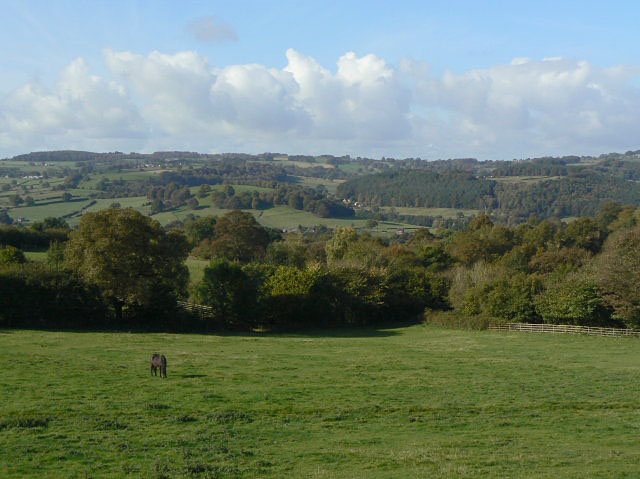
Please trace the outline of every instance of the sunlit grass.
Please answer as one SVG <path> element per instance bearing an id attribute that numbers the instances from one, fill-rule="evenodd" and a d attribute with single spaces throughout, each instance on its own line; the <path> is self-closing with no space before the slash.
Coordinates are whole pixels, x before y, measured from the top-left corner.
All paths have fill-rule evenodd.
<path id="1" fill-rule="evenodd" d="M 388 330 L 365 329 L 321 332 L 305 335 L 199 335 L 6 331 L 0 335 L 0 478 L 87 477 L 98 478 L 267 477 L 388 478 L 411 477 L 438 478 L 576 478 L 635 477 L 640 457 L 637 441 L 640 424 L 640 351 L 638 340 L 522 333 L 461 331 L 417 326 Z M 168 357 L 168 380 L 150 376 L 148 359 L 156 351 Z"/>

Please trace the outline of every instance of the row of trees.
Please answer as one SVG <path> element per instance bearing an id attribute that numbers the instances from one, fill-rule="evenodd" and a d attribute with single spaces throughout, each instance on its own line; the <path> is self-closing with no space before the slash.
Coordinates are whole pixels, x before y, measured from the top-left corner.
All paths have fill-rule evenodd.
<path id="1" fill-rule="evenodd" d="M 435 235 L 423 228 L 402 241 L 377 238 L 350 228 L 281 235 L 264 228 L 248 213 L 235 210 L 219 218 L 197 218 L 167 230 L 155 221 L 131 209 L 112 208 L 84 215 L 78 228 L 68 233 L 68 241 L 52 243 L 47 265 L 28 263 L 16 247 L 5 246 L 0 252 L 0 286 L 11 294 L 1 294 L 0 314 L 4 325 L 60 326 L 69 323 L 79 326 L 111 324 L 121 328 L 134 323 L 167 327 L 188 326 L 187 317 L 177 314 L 176 300 L 189 296 L 213 308 L 213 316 L 198 327 L 245 329 L 263 327 L 271 330 L 401 321 L 418 317 L 425 309 L 452 309 L 461 314 L 497 321 L 523 321 L 640 327 L 640 209 L 609 203 L 596 216 L 580 218 L 568 224 L 557 221 L 532 220 L 513 228 L 497 224 L 483 214 L 472 219 L 463 231 L 439 230 Z M 190 286 L 185 260 L 189 254 L 206 250 L 211 260 L 200 283 Z"/>
<path id="2" fill-rule="evenodd" d="M 220 208 L 231 209 L 261 209 L 281 205 L 286 205 L 294 209 L 307 211 L 320 217 L 353 217 L 355 213 L 353 209 L 344 205 L 340 202 L 328 197 L 327 190 L 322 186 L 315 188 L 304 188 L 289 184 L 278 184 L 270 191 L 263 192 L 251 191 L 236 192 L 231 185 L 226 185 L 224 190 L 211 193 L 213 204 Z"/>
<path id="3" fill-rule="evenodd" d="M 558 222 L 534 220 L 513 229 L 494 224 L 484 216 L 472 221 L 468 229 L 452 236 L 446 242 L 445 250 L 457 261 L 448 273 L 452 284 L 449 296 L 451 306 L 464 314 L 484 317 L 496 321 L 514 321 L 640 327 L 640 294 L 637 285 L 640 281 L 640 210 L 608 203 L 595 217 L 580 218 L 567 225 Z"/>
<path id="4" fill-rule="evenodd" d="M 371 206 L 445 207 L 495 210 L 521 220 L 534 216 L 545 218 L 594 215 L 599 207 L 612 200 L 625 204 L 640 204 L 640 183 L 595 171 L 578 171 L 574 174 L 556 179 L 543 179 L 531 182 L 499 182 L 467 173 L 420 170 L 406 171 L 387 172 L 353 179 L 340 184 L 337 190 L 337 195 Z M 519 174 L 531 168 L 555 168 L 555 166 L 544 166 L 527 163 L 509 165 L 509 170 Z M 550 173 L 550 171 L 535 171 L 539 173 Z"/>

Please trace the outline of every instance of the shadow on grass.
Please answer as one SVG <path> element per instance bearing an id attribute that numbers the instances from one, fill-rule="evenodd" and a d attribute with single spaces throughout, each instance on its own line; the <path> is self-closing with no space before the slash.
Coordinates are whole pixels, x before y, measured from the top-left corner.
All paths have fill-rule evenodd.
<path id="1" fill-rule="evenodd" d="M 16 331 L 36 331 L 82 333 L 118 333 L 143 334 L 205 335 L 228 337 L 251 337 L 258 338 L 262 337 L 283 338 L 360 338 L 389 337 L 401 334 L 400 329 L 418 324 L 422 321 L 417 320 L 364 326 L 353 326 L 317 328 L 265 331 L 239 331 L 198 329 L 190 330 L 173 330 L 166 328 L 123 327 L 117 328 L 96 327 L 90 328 L 64 327 L 54 328 L 32 327 L 26 326 L 0 330 L 0 334 L 10 334 Z"/>
<path id="2" fill-rule="evenodd" d="M 207 377 L 207 375 L 203 374 L 180 374 L 182 375 L 177 375 L 177 377 L 182 378 L 198 378 Z"/>

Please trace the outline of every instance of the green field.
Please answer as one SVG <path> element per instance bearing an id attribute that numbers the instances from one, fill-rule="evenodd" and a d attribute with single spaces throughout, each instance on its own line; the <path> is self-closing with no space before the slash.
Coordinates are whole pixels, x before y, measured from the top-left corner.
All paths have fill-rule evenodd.
<path id="1" fill-rule="evenodd" d="M 0 333 L 0 362 L 4 365 L 0 383 L 0 476 L 4 478 L 266 478 L 637 478 L 640 455 L 637 438 L 640 430 L 640 350 L 638 340 L 529 333 L 459 331 L 419 325 L 391 330 L 360 329 L 303 335 L 204 335 L 7 331 Z M 149 376 L 148 357 L 155 351 L 167 355 L 169 379 Z"/>
<path id="2" fill-rule="evenodd" d="M 535 183 L 543 181 L 552 180 L 558 180 L 564 178 L 560 176 L 507 176 L 505 177 L 492 177 L 491 180 L 506 183 L 524 183 L 528 184 Z"/>
<path id="3" fill-rule="evenodd" d="M 441 216 L 444 218 L 456 218 L 460 212 L 465 216 L 471 216 L 476 215 L 481 211 L 474 209 L 438 208 L 412 207 L 381 207 L 381 210 L 388 212 L 394 209 L 397 213 L 401 215 L 424 216 Z"/>
<path id="4" fill-rule="evenodd" d="M 191 256 L 187 258 L 185 263 L 189 270 L 190 279 L 190 283 L 196 283 L 201 281 L 204 275 L 204 269 L 209 265 L 210 261 Z"/>

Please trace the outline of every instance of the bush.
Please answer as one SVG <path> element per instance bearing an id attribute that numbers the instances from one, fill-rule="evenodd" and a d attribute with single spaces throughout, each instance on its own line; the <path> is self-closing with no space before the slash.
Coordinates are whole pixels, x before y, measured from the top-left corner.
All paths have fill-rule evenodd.
<path id="1" fill-rule="evenodd" d="M 544 322 L 556 324 L 593 325 L 611 325 L 611 312 L 603 299 L 595 282 L 576 274 L 571 274 L 562 280 L 550 282 L 545 291 L 538 295 L 535 301 L 537 311 L 542 318 Z"/>
<path id="2" fill-rule="evenodd" d="M 19 264 L 25 263 L 26 259 L 23 252 L 19 249 L 15 247 L 11 246 L 6 246 L 4 247 L 0 246 L 0 265 Z"/>
<path id="3" fill-rule="evenodd" d="M 109 317 L 108 310 L 97 288 L 89 286 L 70 276 L 68 272 L 52 270 L 44 265 L 36 263 L 27 263 L 23 265 L 7 266 L 0 269 L 0 289 L 3 293 L 0 297 L 0 324 L 4 327 L 33 327 L 56 328 L 74 327 L 89 328 L 106 326 Z"/>
<path id="4" fill-rule="evenodd" d="M 536 322 L 540 320 L 534 305 L 534 298 L 541 289 L 542 285 L 541 280 L 534 276 L 529 276 L 523 273 L 518 273 L 508 277 L 502 277 L 482 287 L 471 289 L 467 292 L 462 310 L 467 314 L 475 314 L 498 319 L 504 322 Z"/>

